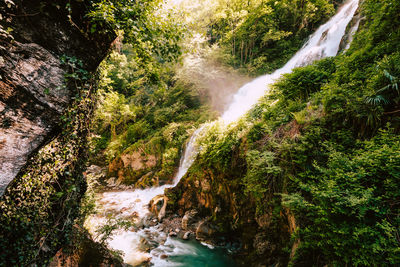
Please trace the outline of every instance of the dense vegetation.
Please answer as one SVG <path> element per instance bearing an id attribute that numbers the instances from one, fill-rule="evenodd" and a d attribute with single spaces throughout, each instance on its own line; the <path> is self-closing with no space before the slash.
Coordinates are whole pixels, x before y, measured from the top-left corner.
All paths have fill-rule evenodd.
<path id="1" fill-rule="evenodd" d="M 93 112 L 95 101 L 93 96 L 96 86 L 96 76 L 89 74 L 83 67 L 83 63 L 75 58 L 65 57 L 61 59 L 68 70 L 65 79 L 65 86 L 75 85 L 76 97 L 61 118 L 63 126 L 61 132 L 35 155 L 10 185 L 0 200 L 0 246 L 3 251 L 0 256 L 0 266 L 24 266 L 36 263 L 47 264 L 49 260 L 57 251 L 62 246 L 71 242 L 74 236 L 78 231 L 74 224 L 82 224 L 84 216 L 79 207 L 81 200 L 86 190 L 86 183 L 83 173 L 86 163 L 89 126 Z"/>
<path id="2" fill-rule="evenodd" d="M 101 84 L 100 96 L 95 133 L 93 155 L 100 155 L 96 161 L 109 163 L 108 177 L 116 177 L 122 182 L 139 186 L 146 186 L 171 179 L 176 169 L 184 143 L 196 127 L 210 117 L 200 101 L 199 88 L 196 88 L 195 77 L 176 76 L 177 68 L 182 72 L 182 65 L 177 65 L 175 59 L 179 58 L 182 51 L 178 46 L 185 46 L 188 53 L 199 53 L 198 48 L 194 48 L 188 43 L 191 36 L 201 33 L 208 37 L 210 46 L 217 42 L 220 48 L 214 56 L 224 58 L 223 62 L 237 66 L 236 59 L 240 56 L 240 65 L 249 64 L 251 73 L 270 71 L 283 63 L 297 50 L 304 40 L 316 27 L 333 14 L 335 5 L 328 1 L 307 1 L 303 3 L 290 1 L 281 3 L 250 1 L 246 5 L 237 1 L 217 1 L 209 5 L 204 1 L 191 10 L 196 12 L 186 15 L 186 23 L 178 24 L 182 19 L 182 13 L 164 9 L 155 11 L 156 5 L 147 6 L 144 12 L 148 12 L 144 20 L 139 19 L 140 25 L 116 24 L 116 28 L 123 28 L 120 39 L 124 41 L 102 66 L 103 78 Z M 114 23 L 119 16 L 114 10 L 124 9 L 124 4 L 115 4 L 112 9 L 108 4 L 97 4 L 97 10 L 91 15 L 95 18 L 107 14 L 107 21 Z M 232 55 L 228 48 L 230 44 L 252 39 L 243 33 L 250 33 L 258 38 L 268 28 L 268 35 L 262 36 L 263 40 L 251 40 L 253 48 L 242 50 L 240 54 L 247 53 L 244 57 L 237 55 L 235 47 Z M 135 158 L 147 163 L 155 158 L 157 164 L 149 164 L 139 168 L 130 167 L 123 158 L 136 152 L 142 156 L 135 154 Z M 290 14 L 286 14 L 287 9 L 296 14 L 296 20 L 287 21 Z M 161 47 L 153 45 L 140 45 L 151 40 L 156 40 Z M 146 30 L 138 38 L 133 29 L 142 28 Z M 276 60 L 267 58 L 265 53 L 274 56 Z M 253 21 L 262 21 L 258 28 Z M 171 46 L 161 50 L 162 44 Z M 186 33 L 186 40 L 181 40 L 182 35 Z M 288 6 L 296 7 L 292 11 Z M 261 66 L 254 67 L 255 62 Z M 183 4 L 192 5 L 187 2 Z"/>
<path id="3" fill-rule="evenodd" d="M 197 29 L 201 28 L 208 36 L 210 43 L 217 43 L 223 52 L 225 62 L 234 66 L 243 68 L 253 74 L 263 74 L 274 70 L 280 67 L 289 60 L 292 55 L 301 47 L 308 36 L 322 23 L 326 21 L 335 13 L 335 8 L 343 1 L 321 0 L 283 0 L 279 1 L 271 0 L 251 0 L 247 1 L 235 0 L 224 0 L 212 1 L 202 0 L 199 5 L 205 5 L 199 10 L 194 8 L 194 19 Z"/>
<path id="4" fill-rule="evenodd" d="M 153 175 L 148 176 L 149 180 L 141 180 L 139 185 L 144 186 L 172 178 L 180 158 L 182 146 L 195 128 L 209 117 L 207 108 L 202 106 L 198 92 L 187 83 L 176 79 L 174 72 L 174 63 L 159 63 L 150 66 L 152 74 L 137 65 L 140 60 L 129 45 L 123 45 L 121 52 L 113 52 L 107 61 L 102 66 L 103 77 L 99 93 L 99 104 L 96 116 L 96 131 L 98 135 L 93 138 L 94 148 L 93 153 L 101 156 L 96 159 L 105 159 L 105 163 L 110 163 L 110 175 L 118 175 L 118 171 L 126 166 L 120 166 L 121 156 L 131 153 L 139 152 L 145 159 L 152 155 L 156 160 L 155 164 L 135 170 L 128 166 L 122 181 L 129 184 L 135 183 L 144 175 L 150 171 Z"/>
<path id="5" fill-rule="evenodd" d="M 82 226 L 88 209 L 91 205 L 81 201 L 87 188 L 84 172 L 89 154 L 88 137 L 91 130 L 98 87 L 102 88 L 100 92 L 123 99 L 125 95 L 133 95 L 138 87 L 132 86 L 119 87 L 121 91 L 107 91 L 107 86 L 99 82 L 99 74 L 87 71 L 85 62 L 76 57 L 62 55 L 59 59 L 66 72 L 62 89 L 68 89 L 73 97 L 68 108 L 60 118 L 59 126 L 55 129 L 53 137 L 34 155 L 8 188 L 0 201 L 0 266 L 21 266 L 36 265 L 45 266 L 62 246 L 65 256 L 88 253 L 84 247 L 93 246 L 100 253 L 104 246 L 92 244 Z M 76 28 L 88 39 L 93 38 L 96 33 L 100 36 L 114 36 L 113 31 L 121 36 L 129 49 L 130 59 L 135 58 L 136 62 L 130 62 L 128 78 L 118 80 L 129 83 L 134 82 L 140 86 L 142 99 L 136 99 L 144 102 L 148 106 L 155 105 L 154 99 L 160 102 L 165 100 L 165 93 L 161 89 L 165 87 L 159 76 L 164 67 L 163 63 L 174 61 L 178 58 L 181 52 L 178 42 L 182 32 L 169 20 L 156 21 L 153 12 L 158 6 L 159 2 L 155 1 L 80 1 L 56 2 L 44 3 L 37 7 L 39 11 L 30 17 L 41 16 L 50 20 L 54 19 L 54 9 L 60 12 L 61 22 Z M 13 1 L 1 1 L 1 11 L 8 12 L 15 5 Z M 103 262 L 101 257 L 112 257 L 106 251 L 104 255 L 96 255 L 96 259 L 86 259 L 96 266 Z M 146 101 L 146 94 L 142 91 L 159 89 L 150 101 Z M 182 105 L 193 102 L 192 98 L 183 96 Z M 85 9 L 79 11 L 80 16 L 76 17 L 76 6 Z M 145 88 L 137 80 L 140 80 L 149 87 Z M 114 262 L 113 258 L 103 258 L 107 261 Z M 137 108 L 137 113 L 148 111 Z M 14 29 L 10 27 L 6 30 L 12 33 Z M 114 126 L 114 120 L 120 118 L 114 118 L 110 124 Z M 129 138 L 134 139 L 135 131 Z M 50 88 L 47 90 L 57 90 L 60 88 Z M 148 129 L 139 127 L 146 133 Z M 108 103 L 113 103 L 112 96 Z"/>
<path id="6" fill-rule="evenodd" d="M 203 148 L 199 158 L 189 175 L 190 179 L 203 179 L 204 173 L 212 177 L 213 183 L 226 184 L 235 192 L 236 207 L 243 211 L 250 208 L 257 219 L 267 214 L 271 221 L 266 239 L 270 243 L 282 246 L 280 251 L 272 249 L 265 257 L 283 257 L 286 265 L 292 245 L 296 252 L 289 262 L 295 266 L 322 266 L 326 264 L 360 266 L 375 265 L 390 266 L 398 263 L 400 255 L 399 244 L 399 181 L 400 175 L 399 138 L 399 86 L 400 2 L 387 0 L 383 1 L 367 0 L 362 3 L 362 12 L 366 17 L 349 51 L 343 55 L 317 62 L 311 66 L 299 68 L 286 75 L 273 86 L 273 90 L 243 119 L 227 129 L 215 124 L 200 141 Z M 235 213 L 235 217 L 224 214 L 213 212 L 216 222 L 228 223 L 233 230 L 247 225 L 248 213 Z M 297 227 L 290 238 L 279 234 L 279 224 L 285 224 L 286 216 L 290 217 L 291 212 L 295 217 Z M 213 192 L 216 203 L 220 201 L 222 192 Z M 245 228 L 241 230 L 250 232 L 252 228 Z"/>
<path id="7" fill-rule="evenodd" d="M 172 10 L 161 8 L 156 11 L 154 5 L 151 14 L 150 10 L 146 21 L 141 25 L 133 26 L 147 29 L 151 33 L 148 37 L 146 29 L 141 41 L 135 32 L 125 31 L 120 32 L 120 38 L 124 42 L 117 44 L 117 48 L 101 66 L 102 79 L 100 83 L 99 100 L 96 116 L 95 134 L 93 138 L 93 155 L 97 155 L 92 162 L 98 162 L 102 165 L 109 164 L 109 177 L 117 176 L 120 182 L 144 187 L 166 181 L 172 178 L 176 170 L 184 143 L 198 125 L 210 118 L 211 114 L 200 98 L 199 92 L 191 81 L 184 78 L 178 78 L 176 72 L 182 51 L 182 38 L 187 31 L 184 25 L 177 24 L 178 14 L 174 14 Z M 125 155 L 134 155 L 135 160 L 142 160 L 145 164 L 136 168 L 124 163 L 121 158 Z M 143 46 L 137 46 L 144 41 Z"/>
<path id="8" fill-rule="evenodd" d="M 400 153 L 400 90 L 400 2 L 392 0 L 364 0 L 360 11 L 365 18 L 349 50 L 341 55 L 316 62 L 310 66 L 298 68 L 282 77 L 271 90 L 244 118 L 228 127 L 218 123 L 212 124 L 200 138 L 201 153 L 177 190 L 183 189 L 186 182 L 210 180 L 205 193 L 211 195 L 205 215 L 211 215 L 212 220 L 223 234 L 235 231 L 245 244 L 243 262 L 278 263 L 299 266 L 391 266 L 400 263 Z M 186 140 L 200 124 L 214 117 L 193 82 L 177 75 L 182 54 L 196 51 L 183 51 L 183 39 L 200 32 L 209 38 L 207 44 L 217 50 L 216 57 L 225 63 L 253 74 L 269 72 L 281 66 L 304 42 L 308 35 L 331 16 L 342 1 L 318 0 L 298 0 L 200 1 L 200 6 L 192 7 L 189 22 L 182 23 L 182 13 L 160 8 L 160 1 L 115 1 L 93 0 L 88 15 L 92 23 L 88 31 L 99 31 L 110 26 L 118 35 L 114 49 L 101 65 L 97 105 L 89 150 L 91 163 L 108 166 L 108 177 L 117 177 L 123 182 L 140 188 L 167 182 L 173 177 Z M 64 131 L 33 159 L 1 202 L 0 235 L 5 240 L 16 239 L 13 245 L 2 242 L 0 260 L 15 266 L 47 261 L 60 245 L 75 242 L 71 235 L 73 223 L 81 224 L 85 215 L 77 210 L 86 185 L 82 175 L 85 160 L 76 158 L 75 149 L 86 150 L 86 140 L 79 137 L 87 135 L 95 88 L 90 87 L 90 97 L 87 93 L 88 84 L 79 87 L 81 94 L 64 116 Z M 169 192 L 171 207 L 177 207 L 184 192 Z M 82 71 L 73 71 L 68 77 L 86 82 L 91 79 Z M 128 156 L 143 161 L 144 165 L 136 168 L 124 161 Z M 64 57 L 67 67 L 81 65 L 78 59 Z M 257 249 L 253 242 L 260 238 L 268 249 Z M 258 233 L 257 223 L 263 220 L 264 233 Z M 53 217 L 53 209 L 64 208 L 58 217 Z"/>

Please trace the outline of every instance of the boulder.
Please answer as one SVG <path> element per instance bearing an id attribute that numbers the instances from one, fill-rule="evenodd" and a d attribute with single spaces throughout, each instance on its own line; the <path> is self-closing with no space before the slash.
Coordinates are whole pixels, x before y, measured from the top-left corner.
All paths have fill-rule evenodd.
<path id="1" fill-rule="evenodd" d="M 212 239 L 214 234 L 216 233 L 215 228 L 211 223 L 206 220 L 200 222 L 196 230 L 196 239 L 199 240 L 205 240 Z"/>
<path id="2" fill-rule="evenodd" d="M 268 241 L 266 233 L 262 232 L 256 235 L 253 242 L 253 246 L 257 254 L 258 255 L 262 255 L 267 253 L 271 253 L 275 251 L 277 246 Z"/>
<path id="3" fill-rule="evenodd" d="M 193 228 L 193 224 L 195 224 L 198 220 L 198 216 L 197 218 L 198 212 L 197 210 L 189 210 L 191 211 L 187 211 L 183 217 L 182 220 L 181 226 L 183 230 L 189 230 L 187 229 Z"/>
<path id="4" fill-rule="evenodd" d="M 174 237 L 178 236 L 177 235 L 177 233 L 173 231 L 170 231 L 169 234 L 169 236 Z"/>
<path id="5" fill-rule="evenodd" d="M 166 196 L 162 195 L 158 195 L 151 200 L 149 204 L 150 206 L 150 211 L 157 216 L 158 220 L 158 221 L 162 221 L 162 220 L 165 216 L 168 199 Z"/>
<path id="6" fill-rule="evenodd" d="M 156 248 L 158 244 L 155 242 L 151 242 L 145 238 L 141 237 L 143 238 L 140 238 L 140 243 L 139 247 L 140 251 L 146 252 L 150 252 L 152 249 Z"/>
<path id="7" fill-rule="evenodd" d="M 190 232 L 186 232 L 183 236 L 184 241 L 185 240 L 188 240 L 190 237 L 191 233 Z"/>

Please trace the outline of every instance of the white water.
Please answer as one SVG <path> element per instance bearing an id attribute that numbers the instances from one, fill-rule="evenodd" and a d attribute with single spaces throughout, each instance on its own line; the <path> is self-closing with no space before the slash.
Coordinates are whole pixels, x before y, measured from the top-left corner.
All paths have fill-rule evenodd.
<path id="1" fill-rule="evenodd" d="M 199 127 L 193 134 L 188 142 L 177 173 L 172 184 L 163 185 L 163 186 L 146 189 L 104 192 L 98 196 L 102 212 L 89 218 L 86 222 L 86 227 L 95 235 L 94 231 L 107 223 L 107 219 L 109 215 L 124 219 L 128 219 L 134 217 L 134 222 L 137 223 L 149 213 L 148 206 L 149 202 L 155 197 L 163 194 L 165 189 L 176 186 L 192 164 L 198 152 L 196 145 L 196 140 L 203 127 Z M 144 230 L 136 231 L 134 229 L 128 230 L 118 230 L 107 243 L 113 249 L 122 251 L 124 254 L 124 262 L 132 265 L 136 265 L 151 257 L 154 262 L 158 258 L 139 250 L 141 238 L 150 236 L 159 243 L 167 238 L 164 234 L 158 231 L 156 227 L 150 227 Z"/>
<path id="2" fill-rule="evenodd" d="M 309 64 L 319 59 L 336 55 L 343 35 L 358 6 L 358 0 L 349 0 L 342 7 L 336 15 L 318 29 L 309 39 L 302 49 L 298 51 L 286 65 L 272 74 L 262 76 L 243 86 L 234 97 L 233 102 L 220 118 L 226 124 L 236 121 L 253 107 L 262 96 L 267 92 L 270 85 L 283 74 L 291 72 L 293 68 Z M 199 151 L 196 145 L 196 140 L 204 126 L 195 131 L 188 143 L 177 174 L 172 184 L 143 190 L 108 192 L 99 195 L 102 208 L 102 213 L 87 220 L 88 229 L 97 229 L 102 225 L 106 223 L 108 215 L 124 218 L 136 217 L 136 223 L 148 213 L 148 204 L 155 196 L 163 194 L 165 189 L 176 186 L 192 164 Z M 161 259 L 161 254 L 174 255 L 186 255 L 198 253 L 193 245 L 169 238 L 155 226 L 140 230 L 120 230 L 107 242 L 111 248 L 123 251 L 125 263 L 136 265 L 147 259 L 151 258 L 151 263 L 155 266 L 169 266 L 168 260 Z M 144 237 L 162 244 L 148 253 L 143 252 L 139 249 L 140 241 Z"/>
<path id="3" fill-rule="evenodd" d="M 233 102 L 223 114 L 221 119 L 227 124 L 236 121 L 253 107 L 257 102 L 267 91 L 271 84 L 284 74 L 291 72 L 293 68 L 307 65 L 316 60 L 328 57 L 335 56 L 338 52 L 341 40 L 345 33 L 346 27 L 353 17 L 358 7 L 358 0 L 351 0 L 342 6 L 338 13 L 316 31 L 299 51 L 287 62 L 285 66 L 271 74 L 262 76 L 243 86 L 234 97 Z"/>

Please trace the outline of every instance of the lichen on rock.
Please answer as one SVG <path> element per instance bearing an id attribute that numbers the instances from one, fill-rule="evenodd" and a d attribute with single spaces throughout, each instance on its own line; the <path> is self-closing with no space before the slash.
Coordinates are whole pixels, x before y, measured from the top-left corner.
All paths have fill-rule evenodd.
<path id="1" fill-rule="evenodd" d="M 85 30 L 90 23 L 85 15 L 90 5 L 89 1 L 70 1 L 70 9 L 66 10 L 64 1 L 14 0 L 16 1 L 0 1 L 0 57 L 0 138 L 0 194 L 4 193 L 0 200 L 0 263 L 10 266 L 44 265 L 64 245 L 72 241 L 71 236 L 75 218 L 80 215 L 79 210 L 80 201 L 86 189 L 86 182 L 82 173 L 85 167 L 88 134 L 95 101 L 96 81 L 95 72 L 98 65 L 106 55 L 115 36 L 113 30 L 105 29 L 100 33 L 86 33 Z"/>
<path id="2" fill-rule="evenodd" d="M 84 18 L 88 5 L 88 1 L 71 1 L 71 14 L 68 13 L 61 1 L 54 1 L 50 2 L 37 0 L 31 1 L 18 0 L 0 2 L 0 11 L 2 19 L 0 23 L 0 122 L 0 196 L 10 181 L 15 177 L 31 155 L 60 132 L 60 118 L 65 111 L 77 92 L 75 87 L 65 85 L 65 78 L 68 68 L 62 60 L 63 56 L 80 59 L 83 64 L 82 68 L 88 71 L 94 71 L 106 54 L 115 35 L 109 31 L 108 33 L 83 34 L 79 27 L 86 28 L 89 22 Z"/>

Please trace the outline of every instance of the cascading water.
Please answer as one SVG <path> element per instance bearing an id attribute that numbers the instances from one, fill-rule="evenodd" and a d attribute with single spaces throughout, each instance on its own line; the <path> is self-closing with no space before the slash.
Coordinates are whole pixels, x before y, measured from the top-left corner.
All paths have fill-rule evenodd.
<path id="1" fill-rule="evenodd" d="M 346 27 L 353 17 L 358 7 L 358 0 L 349 0 L 342 7 L 339 12 L 313 34 L 302 48 L 292 58 L 286 65 L 272 74 L 262 76 L 243 86 L 234 97 L 233 101 L 227 110 L 223 113 L 221 120 L 226 124 L 234 122 L 252 108 L 267 91 L 270 85 L 283 74 L 291 72 L 293 68 L 309 64 L 316 60 L 337 55 L 341 40 L 345 33 Z M 177 262 L 170 261 L 161 257 L 162 253 L 168 256 L 174 255 L 186 260 L 191 257 L 199 262 L 215 261 L 212 266 L 225 266 L 223 261 L 217 263 L 220 259 L 204 252 L 207 248 L 202 248 L 197 244 L 184 242 L 167 237 L 165 233 L 159 231 L 158 226 L 154 226 L 139 230 L 132 229 L 128 230 L 120 230 L 109 239 L 108 243 L 111 248 L 121 250 L 124 254 L 124 261 L 129 264 L 136 265 L 151 257 L 151 263 L 155 266 L 183 266 Z M 196 142 L 198 136 L 204 128 L 204 125 L 195 131 L 188 143 L 177 174 L 172 184 L 143 190 L 108 192 L 102 193 L 99 197 L 103 212 L 88 219 L 87 224 L 89 229 L 97 229 L 106 222 L 109 214 L 125 219 L 136 218 L 136 222 L 145 217 L 148 212 L 148 203 L 156 196 L 164 193 L 164 189 L 176 186 L 192 164 L 198 153 Z M 147 253 L 140 251 L 142 237 L 157 243 L 156 248 Z M 203 266 L 199 265 L 186 263 L 186 266 Z"/>
<path id="2" fill-rule="evenodd" d="M 341 41 L 345 33 L 347 25 L 352 19 L 358 7 L 358 0 L 349 0 L 340 10 L 340 11 L 325 24 L 319 27 L 317 31 L 313 34 L 301 49 L 287 62 L 285 66 L 271 74 L 262 76 L 243 86 L 234 97 L 233 102 L 223 114 L 222 119 L 225 123 L 229 123 L 233 122 L 250 110 L 266 92 L 272 83 L 284 74 L 291 72 L 293 68 L 307 65 L 318 59 L 335 56 L 338 52 Z"/>
<path id="3" fill-rule="evenodd" d="M 199 134 L 204 128 L 200 127 L 192 135 L 187 145 L 183 156 L 181 160 L 178 172 L 175 177 L 173 183 L 157 187 L 146 189 L 140 189 L 132 191 L 127 191 L 105 192 L 101 194 L 99 203 L 103 212 L 89 218 L 86 222 L 86 227 L 92 230 L 98 229 L 103 225 L 107 223 L 107 214 L 118 214 L 118 218 L 123 219 L 129 219 L 135 217 L 135 222 L 139 222 L 143 218 L 149 213 L 148 206 L 149 202 L 155 197 L 164 193 L 165 188 L 175 187 L 183 176 L 185 175 L 188 169 L 192 164 L 198 152 L 196 145 L 196 141 Z M 137 231 L 135 229 L 127 230 L 120 230 L 116 232 L 108 242 L 109 246 L 124 253 L 124 262 L 133 265 L 138 264 L 151 257 L 150 255 L 139 250 L 141 240 L 145 235 L 152 234 L 152 239 L 166 239 L 165 234 L 157 232 L 157 227 L 149 227 L 149 229 Z"/>

